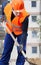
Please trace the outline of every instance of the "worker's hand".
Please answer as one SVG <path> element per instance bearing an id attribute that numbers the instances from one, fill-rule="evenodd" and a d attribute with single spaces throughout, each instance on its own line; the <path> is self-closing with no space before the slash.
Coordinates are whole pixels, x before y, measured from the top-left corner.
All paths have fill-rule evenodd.
<path id="1" fill-rule="evenodd" d="M 23 49 L 23 45 L 22 44 L 18 47 L 19 51 L 20 53 Z"/>
<path id="2" fill-rule="evenodd" d="M 14 28 L 13 24 L 9 21 L 6 22 L 12 27 L 12 31 Z"/>

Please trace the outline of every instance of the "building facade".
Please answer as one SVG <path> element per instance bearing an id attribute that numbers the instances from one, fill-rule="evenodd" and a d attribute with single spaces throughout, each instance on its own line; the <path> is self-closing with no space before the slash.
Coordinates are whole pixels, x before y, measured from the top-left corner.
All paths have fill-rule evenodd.
<path id="1" fill-rule="evenodd" d="M 39 33 L 40 29 L 38 22 L 38 18 L 39 20 L 41 17 L 41 13 L 40 15 L 41 9 L 40 11 L 41 8 L 40 7 L 41 1 L 39 0 L 24 0 L 26 10 L 30 13 L 29 22 L 28 32 L 27 43 L 27 56 L 30 58 L 41 58 L 41 45 L 40 32 Z"/>

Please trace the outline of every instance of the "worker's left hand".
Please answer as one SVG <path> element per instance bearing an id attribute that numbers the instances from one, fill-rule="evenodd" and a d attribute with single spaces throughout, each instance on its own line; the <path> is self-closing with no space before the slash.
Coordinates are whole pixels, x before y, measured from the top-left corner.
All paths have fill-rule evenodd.
<path id="1" fill-rule="evenodd" d="M 18 47 L 19 51 L 20 53 L 23 49 L 23 45 L 22 44 Z"/>

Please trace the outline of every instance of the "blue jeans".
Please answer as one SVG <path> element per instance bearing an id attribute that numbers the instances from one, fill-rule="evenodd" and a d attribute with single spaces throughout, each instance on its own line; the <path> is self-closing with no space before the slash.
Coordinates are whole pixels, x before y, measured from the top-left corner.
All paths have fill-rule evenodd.
<path id="1" fill-rule="evenodd" d="M 14 45 L 14 41 L 9 34 L 6 34 L 4 44 L 4 48 L 1 59 L 0 60 L 0 65 L 9 65 L 9 62 L 12 50 Z M 17 39 L 18 43 L 23 45 L 23 50 L 26 54 L 26 43 L 27 33 L 23 33 L 22 35 L 16 36 L 15 35 L 15 39 L 17 36 Z M 21 52 L 19 52 L 19 47 L 17 47 L 18 55 L 16 62 L 16 65 L 24 65 L 25 59 Z"/>

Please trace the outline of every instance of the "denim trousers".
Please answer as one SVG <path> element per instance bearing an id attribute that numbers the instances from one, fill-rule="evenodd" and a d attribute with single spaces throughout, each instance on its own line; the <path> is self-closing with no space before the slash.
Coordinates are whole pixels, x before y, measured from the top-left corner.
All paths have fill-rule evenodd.
<path id="1" fill-rule="evenodd" d="M 4 48 L 1 59 L 0 60 L 0 65 L 9 65 L 9 62 L 11 55 L 12 50 L 14 45 L 14 41 L 10 35 L 10 34 L 7 33 L 5 37 L 4 46 Z M 23 46 L 23 50 L 26 54 L 26 45 L 27 33 L 24 33 L 15 37 L 17 37 L 17 40 L 18 44 L 22 44 Z M 18 51 L 20 51 L 18 46 L 17 45 L 17 50 L 18 54 L 16 62 L 16 65 L 24 65 L 25 61 L 25 58 L 21 52 Z"/>

